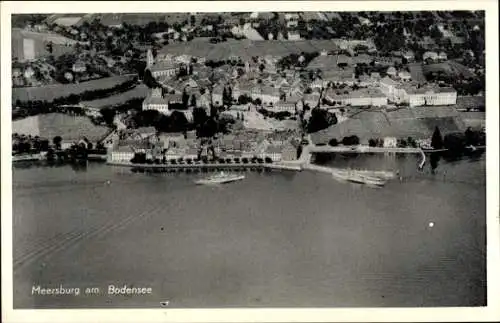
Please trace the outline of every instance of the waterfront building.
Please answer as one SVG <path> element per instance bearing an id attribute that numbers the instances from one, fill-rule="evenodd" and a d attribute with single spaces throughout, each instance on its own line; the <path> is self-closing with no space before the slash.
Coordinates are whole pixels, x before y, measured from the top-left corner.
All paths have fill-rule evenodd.
<path id="1" fill-rule="evenodd" d="M 286 142 L 282 147 L 281 155 L 281 159 L 284 161 L 289 161 L 296 160 L 297 158 L 297 150 L 290 142 Z"/>
<path id="2" fill-rule="evenodd" d="M 109 150 L 108 157 L 108 161 L 117 162 L 130 162 L 132 158 L 133 158 L 135 153 L 132 147 L 128 145 L 123 145 L 125 146 L 118 146 Z"/>
<path id="3" fill-rule="evenodd" d="M 393 137 L 385 137 L 383 140 L 383 147 L 386 148 L 393 148 L 397 147 L 397 138 Z"/>
<path id="4" fill-rule="evenodd" d="M 282 157 L 282 148 L 279 146 L 273 145 L 269 145 L 271 146 L 268 146 L 264 154 L 263 155 L 264 158 L 268 157 L 274 162 L 276 162 L 281 161 Z"/>

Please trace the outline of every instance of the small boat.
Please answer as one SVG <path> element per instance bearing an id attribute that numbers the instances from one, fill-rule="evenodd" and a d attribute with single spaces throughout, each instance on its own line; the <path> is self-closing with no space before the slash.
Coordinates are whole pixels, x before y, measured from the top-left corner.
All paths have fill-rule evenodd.
<path id="1" fill-rule="evenodd" d="M 374 186 L 382 186 L 386 183 L 385 182 L 383 179 L 376 177 L 361 175 L 360 174 L 361 179 L 365 182 L 363 183 Z"/>
<path id="2" fill-rule="evenodd" d="M 378 177 L 364 175 L 357 172 L 349 171 L 339 171 L 332 174 L 334 178 L 338 179 L 342 181 L 346 181 L 359 184 L 365 184 L 373 186 L 382 186 L 386 183 L 385 182 L 384 180 Z"/>
<path id="3" fill-rule="evenodd" d="M 222 184 L 237 181 L 245 179 L 245 175 L 239 174 L 227 174 L 223 172 L 220 172 L 220 173 L 213 175 L 203 179 L 196 180 L 195 183 L 198 184 L 205 184 L 203 185 L 212 184 Z"/>

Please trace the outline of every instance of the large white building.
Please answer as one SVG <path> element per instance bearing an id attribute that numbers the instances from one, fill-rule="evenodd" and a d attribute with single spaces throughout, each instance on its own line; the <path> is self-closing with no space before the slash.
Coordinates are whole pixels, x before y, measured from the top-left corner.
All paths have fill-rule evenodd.
<path id="1" fill-rule="evenodd" d="M 401 86 L 396 88 L 395 93 L 395 103 L 407 103 L 410 107 L 423 106 L 455 105 L 457 98 L 457 93 L 455 89 L 448 87 L 438 87 L 434 88 L 430 87 L 420 88 L 408 85 L 409 86 Z"/>
<path id="2" fill-rule="evenodd" d="M 336 105 L 351 106 L 383 106 L 387 105 L 387 96 L 378 89 L 376 88 L 371 88 L 369 89 L 361 89 L 353 91 L 346 93 L 338 90 L 330 89 L 325 95 L 325 99 L 331 103 L 335 103 Z"/>
<path id="3" fill-rule="evenodd" d="M 158 88 L 154 89 L 152 89 L 151 93 L 145 98 L 142 104 L 143 111 L 144 110 L 156 110 L 160 112 L 160 113 L 167 114 L 169 113 L 168 100 L 165 99 L 162 95 L 162 90 Z"/>
<path id="4" fill-rule="evenodd" d="M 168 60 L 166 61 L 161 61 L 157 62 L 149 68 L 153 77 L 157 78 L 160 77 L 172 77 L 176 75 L 180 70 L 180 64 Z"/>

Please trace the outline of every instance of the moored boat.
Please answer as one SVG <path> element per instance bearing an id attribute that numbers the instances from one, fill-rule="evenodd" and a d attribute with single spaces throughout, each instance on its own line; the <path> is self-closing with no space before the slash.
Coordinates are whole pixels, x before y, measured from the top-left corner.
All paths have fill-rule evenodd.
<path id="1" fill-rule="evenodd" d="M 245 179 L 245 175 L 241 174 L 229 174 L 222 172 L 219 173 L 203 179 L 196 180 L 195 183 L 198 184 L 222 184 L 237 181 Z"/>

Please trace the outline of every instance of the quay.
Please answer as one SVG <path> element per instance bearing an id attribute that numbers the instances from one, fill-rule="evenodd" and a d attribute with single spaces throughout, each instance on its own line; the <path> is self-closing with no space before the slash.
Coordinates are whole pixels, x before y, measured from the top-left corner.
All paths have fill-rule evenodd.
<path id="1" fill-rule="evenodd" d="M 271 170 L 285 170 L 300 171 L 303 169 L 297 164 L 290 164 L 285 162 L 271 163 L 230 163 L 232 164 L 224 163 L 209 163 L 189 164 L 185 163 L 181 164 L 136 164 L 129 162 L 116 162 L 108 161 L 107 164 L 111 166 L 127 167 L 144 169 L 148 170 L 148 169 L 161 171 L 178 170 L 239 170 L 243 169 L 258 170 L 266 169 Z"/>
<path id="2" fill-rule="evenodd" d="M 107 161 L 108 165 L 114 166 L 136 168 L 136 169 L 166 172 L 201 170 L 201 171 L 220 170 L 283 170 L 298 171 L 307 170 L 320 172 L 330 174 L 337 178 L 344 176 L 346 171 L 348 171 L 355 175 L 376 177 L 386 180 L 394 179 L 398 172 L 375 170 L 348 170 L 316 165 L 311 162 L 314 153 L 396 153 L 419 154 L 423 157 L 418 165 L 419 169 L 423 168 L 426 161 L 425 152 L 435 152 L 430 150 L 425 151 L 421 148 L 398 148 L 380 147 L 358 146 L 321 146 L 310 144 L 304 146 L 301 156 L 297 160 L 268 163 L 202 163 L 198 162 L 194 163 L 160 164 L 135 164 L 130 162 L 120 161 Z"/>

